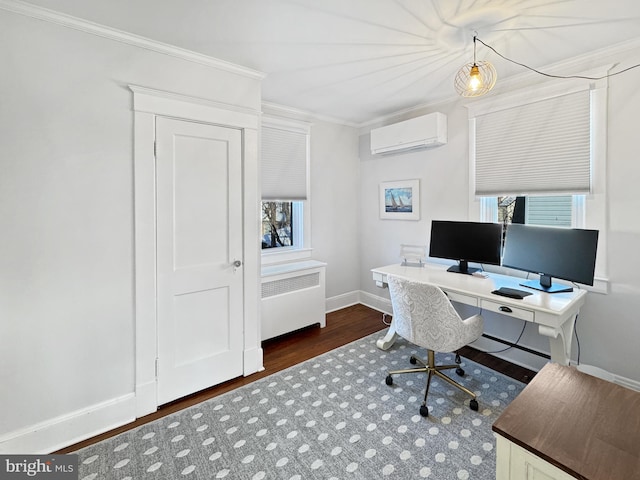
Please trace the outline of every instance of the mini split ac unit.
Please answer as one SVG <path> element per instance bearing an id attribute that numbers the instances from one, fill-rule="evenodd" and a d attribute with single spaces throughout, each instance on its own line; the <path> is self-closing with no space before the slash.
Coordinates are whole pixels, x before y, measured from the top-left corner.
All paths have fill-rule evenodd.
<path id="1" fill-rule="evenodd" d="M 439 146 L 447 143 L 447 116 L 442 113 L 436 112 L 433 113 L 371 130 L 371 150 L 372 154 L 385 154 L 398 153 L 404 151 Z"/>

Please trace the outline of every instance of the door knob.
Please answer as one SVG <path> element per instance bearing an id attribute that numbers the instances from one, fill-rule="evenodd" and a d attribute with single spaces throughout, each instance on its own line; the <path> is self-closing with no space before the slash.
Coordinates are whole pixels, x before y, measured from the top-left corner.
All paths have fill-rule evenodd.
<path id="1" fill-rule="evenodd" d="M 240 267 L 241 265 L 242 267 L 242 263 L 241 260 L 236 260 L 233 262 L 233 266 L 236 268 Z"/>

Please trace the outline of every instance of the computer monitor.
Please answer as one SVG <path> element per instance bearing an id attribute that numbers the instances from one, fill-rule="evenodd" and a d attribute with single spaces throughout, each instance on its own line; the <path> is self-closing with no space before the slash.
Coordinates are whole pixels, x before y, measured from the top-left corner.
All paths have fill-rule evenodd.
<path id="1" fill-rule="evenodd" d="M 567 291 L 573 291 L 572 287 L 552 284 L 552 277 L 593 286 L 596 257 L 598 234 L 597 230 L 576 229 L 515 224 L 507 226 L 503 260 L 501 265 L 508 267 L 541 275 L 539 280 L 532 280 L 521 283 L 521 285 L 551 293 Z"/>
<path id="2" fill-rule="evenodd" d="M 434 220 L 431 225 L 431 232 L 429 252 L 430 257 L 456 260 L 458 264 L 451 267 L 447 271 L 458 273 L 470 274 L 481 269 L 469 267 L 467 263 L 471 262 L 483 264 L 500 265 L 502 238 L 502 224 L 477 222 L 448 221 Z"/>

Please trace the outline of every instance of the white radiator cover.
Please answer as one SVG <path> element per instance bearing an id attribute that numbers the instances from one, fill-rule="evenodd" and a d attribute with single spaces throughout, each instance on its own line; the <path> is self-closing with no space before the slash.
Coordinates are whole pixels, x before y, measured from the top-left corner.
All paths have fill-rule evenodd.
<path id="1" fill-rule="evenodd" d="M 325 306 L 325 263 L 311 260 L 307 261 L 262 267 L 261 321 L 262 327 L 262 341 L 271 338 L 314 324 L 318 324 L 322 327 L 326 327 Z"/>

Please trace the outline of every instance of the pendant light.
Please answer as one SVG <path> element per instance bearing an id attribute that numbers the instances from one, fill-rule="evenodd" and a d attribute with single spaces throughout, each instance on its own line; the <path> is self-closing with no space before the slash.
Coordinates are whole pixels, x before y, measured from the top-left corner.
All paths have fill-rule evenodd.
<path id="1" fill-rule="evenodd" d="M 484 61 L 476 61 L 476 35 L 473 39 L 474 52 L 473 63 L 469 63 L 460 68 L 456 75 L 454 82 L 455 88 L 459 95 L 466 97 L 475 97 L 483 95 L 490 91 L 496 83 L 497 77 L 497 72 L 491 63 Z"/>

